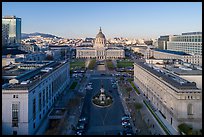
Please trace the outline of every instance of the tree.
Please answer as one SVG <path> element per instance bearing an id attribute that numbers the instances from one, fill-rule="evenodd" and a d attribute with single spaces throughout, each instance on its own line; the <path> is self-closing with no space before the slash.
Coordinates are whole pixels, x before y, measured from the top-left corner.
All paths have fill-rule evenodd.
<path id="1" fill-rule="evenodd" d="M 124 81 L 124 77 L 120 77 L 121 82 L 123 79 Z"/>
<path id="2" fill-rule="evenodd" d="M 191 126 L 186 124 L 187 123 L 183 123 L 179 125 L 178 124 L 178 128 L 181 133 L 185 133 L 187 135 L 192 135 L 192 127 Z"/>
<path id="3" fill-rule="evenodd" d="M 139 111 L 143 106 L 141 103 L 135 103 L 135 108 L 137 111 L 138 113 Z"/>
<path id="4" fill-rule="evenodd" d="M 129 97 L 130 99 L 130 92 L 133 90 L 131 89 L 133 88 L 130 87 L 126 88 L 126 89 L 128 93 Z"/>

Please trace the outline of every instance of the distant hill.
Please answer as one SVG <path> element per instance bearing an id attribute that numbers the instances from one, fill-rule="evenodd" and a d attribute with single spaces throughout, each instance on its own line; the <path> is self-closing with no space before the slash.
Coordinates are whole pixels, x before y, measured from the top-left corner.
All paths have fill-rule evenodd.
<path id="1" fill-rule="evenodd" d="M 28 33 L 23 33 L 21 34 L 21 38 L 24 39 L 29 38 L 31 36 L 38 36 L 39 35 L 45 38 L 49 37 L 52 38 L 56 37 L 57 38 L 62 38 L 51 34 L 48 34 L 36 32 L 35 33 L 31 33 L 27 34 Z"/>

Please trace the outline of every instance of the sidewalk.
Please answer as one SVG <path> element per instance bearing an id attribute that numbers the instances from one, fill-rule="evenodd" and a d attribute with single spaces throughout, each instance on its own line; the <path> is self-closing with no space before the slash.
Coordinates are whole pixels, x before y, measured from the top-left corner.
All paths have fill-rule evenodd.
<path id="1" fill-rule="evenodd" d="M 86 96 L 86 92 L 85 87 L 87 83 L 89 80 L 89 76 L 85 79 L 84 79 L 83 83 L 79 84 L 78 82 L 79 86 L 77 91 L 76 89 L 77 92 L 82 93 L 83 93 L 83 97 L 80 100 L 80 105 L 75 107 L 70 113 L 69 115 L 68 115 L 66 128 L 62 131 L 62 135 L 75 135 L 75 131 L 73 130 L 72 129 L 72 125 L 75 126 L 76 126 L 79 118 L 81 114 L 84 102 L 84 97 Z M 74 95 L 77 96 L 77 94 Z"/>
<path id="2" fill-rule="evenodd" d="M 173 135 L 179 135 L 179 132 L 175 129 L 174 128 L 171 124 L 170 126 L 170 124 L 167 120 L 166 121 L 158 110 L 156 111 L 155 112 L 159 118 L 164 124 L 172 134 Z"/>
<path id="3" fill-rule="evenodd" d="M 119 85 L 118 84 L 117 82 L 118 90 L 119 94 L 122 104 L 123 107 L 126 115 L 127 113 L 130 117 L 131 115 L 129 111 L 125 101 L 122 95 L 122 93 Z M 132 118 L 131 117 L 130 123 L 131 123 L 134 134 L 136 133 L 136 129 L 138 128 L 136 128 L 134 123 L 133 122 Z"/>
<path id="4" fill-rule="evenodd" d="M 179 132 L 166 120 L 165 120 L 157 108 L 150 102 L 148 101 L 150 100 L 146 99 L 147 98 L 143 96 L 143 93 L 139 87 L 138 89 L 138 85 L 135 83 L 134 83 L 136 87 L 139 91 L 141 94 L 137 96 L 139 96 L 143 98 L 141 99 L 146 100 L 147 103 L 151 106 L 152 110 L 154 110 L 155 113 L 158 117 L 168 129 L 171 133 L 173 135 L 179 135 Z M 155 118 L 154 119 L 158 125 L 159 125 L 161 129 L 163 130 L 163 129 L 159 124 Z M 152 115 L 151 113 L 152 117 L 155 117 Z M 145 107 L 147 106 L 145 105 L 144 105 Z"/>

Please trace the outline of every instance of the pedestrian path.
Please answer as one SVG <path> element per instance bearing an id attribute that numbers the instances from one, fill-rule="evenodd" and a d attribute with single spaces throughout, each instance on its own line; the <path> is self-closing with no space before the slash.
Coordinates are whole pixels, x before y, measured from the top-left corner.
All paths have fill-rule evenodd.
<path id="1" fill-rule="evenodd" d="M 160 112 L 158 110 L 156 111 L 155 112 L 159 118 L 168 129 L 171 133 L 173 135 L 179 135 L 179 133 L 168 121 L 164 119 Z"/>
<path id="2" fill-rule="evenodd" d="M 144 97 L 140 94 L 140 97 L 142 97 L 144 101 L 145 99 L 146 101 L 155 113 L 162 122 L 167 128 L 172 135 L 179 135 L 179 132 L 165 119 L 164 118 L 156 107 Z M 143 93 L 139 87 L 138 90 L 142 93 Z M 135 83 L 133 83 L 136 85 L 137 88 L 139 86 Z M 155 117 L 154 119 L 156 120 Z M 161 129 L 161 126 L 160 127 Z"/>

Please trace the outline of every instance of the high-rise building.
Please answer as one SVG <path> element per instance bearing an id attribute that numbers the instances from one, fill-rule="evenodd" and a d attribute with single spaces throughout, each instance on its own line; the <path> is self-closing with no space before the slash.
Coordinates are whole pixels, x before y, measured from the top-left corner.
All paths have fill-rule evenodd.
<path id="1" fill-rule="evenodd" d="M 160 36 L 160 39 L 159 37 L 157 43 L 158 41 L 158 48 L 164 50 L 168 49 L 167 48 L 167 42 L 171 39 L 171 35 L 167 35 L 163 36 Z"/>
<path id="2" fill-rule="evenodd" d="M 187 33 L 182 33 L 182 35 L 178 35 L 172 36 L 170 40 L 168 41 L 167 42 L 167 50 L 180 51 L 185 52 L 189 54 L 197 54 L 202 55 L 202 32 L 189 32 Z"/>
<path id="3" fill-rule="evenodd" d="M 3 46 L 7 45 L 8 41 L 8 31 L 9 25 L 7 24 L 2 24 L 2 44 Z"/>
<path id="4" fill-rule="evenodd" d="M 21 18 L 17 18 L 16 16 L 5 16 L 4 18 L 3 16 L 2 23 L 2 45 L 4 46 L 12 44 L 20 43 L 21 41 Z"/>

